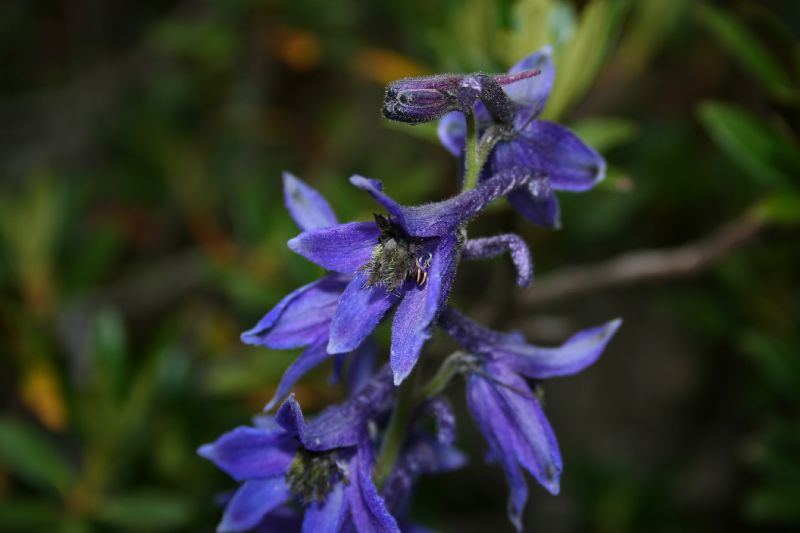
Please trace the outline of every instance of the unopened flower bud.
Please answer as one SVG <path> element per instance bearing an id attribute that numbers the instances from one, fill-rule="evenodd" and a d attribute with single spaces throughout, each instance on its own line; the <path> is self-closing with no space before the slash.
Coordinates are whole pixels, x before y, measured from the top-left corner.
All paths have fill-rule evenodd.
<path id="1" fill-rule="evenodd" d="M 387 119 L 414 124 L 428 122 L 439 118 L 448 112 L 459 109 L 458 90 L 459 83 L 463 77 L 459 75 L 443 75 L 437 76 L 409 78 L 393 81 L 387 88 L 382 113 Z"/>

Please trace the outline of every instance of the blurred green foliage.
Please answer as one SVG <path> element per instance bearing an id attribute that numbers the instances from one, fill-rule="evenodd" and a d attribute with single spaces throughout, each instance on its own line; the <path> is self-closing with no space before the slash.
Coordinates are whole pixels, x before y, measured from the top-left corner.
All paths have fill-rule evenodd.
<path id="1" fill-rule="evenodd" d="M 602 259 L 636 248 L 666 247 L 696 239 L 740 213 L 750 213 L 767 226 L 757 239 L 696 278 L 589 295 L 537 311 L 554 324 L 631 317 L 595 374 L 610 377 L 593 390 L 580 380 L 548 404 L 565 453 L 564 493 L 556 501 L 534 492 L 528 525 L 550 531 L 676 531 L 791 530 L 800 524 L 800 296 L 798 100 L 800 7 L 796 2 L 649 0 L 456 0 L 395 2 L 242 0 L 191 3 L 146 1 L 122 5 L 91 2 L 21 2 L 8 5 L 0 24 L 0 318 L 3 341 L 0 350 L 0 531 L 211 531 L 219 515 L 212 497 L 234 485 L 195 455 L 195 447 L 248 420 L 268 399 L 279 376 L 295 354 L 244 348 L 237 338 L 286 292 L 317 275 L 317 270 L 284 247 L 296 231 L 281 204 L 280 171 L 290 169 L 325 193 L 343 220 L 369 217 L 374 207 L 343 180 L 355 172 L 383 179 L 394 197 L 411 204 L 454 193 L 457 164 L 437 146 L 434 127 L 401 128 L 382 122 L 378 112 L 384 83 L 402 76 L 441 71 L 501 71 L 541 45 L 553 44 L 558 77 L 544 117 L 567 123 L 609 159 L 609 176 L 594 192 L 563 198 L 564 231 L 547 234 L 520 224 L 501 205 L 476 224 L 477 232 L 519 231 L 532 243 L 540 278 L 566 265 Z M 479 465 L 484 449 L 470 423 L 463 423 L 461 443 L 474 458 L 468 470 L 423 483 L 415 513 L 444 531 L 484 531 L 502 522 L 505 490 L 498 470 Z M 466 265 L 456 289 L 497 308 L 498 326 L 512 320 L 546 341 L 558 341 L 561 329 L 535 328 L 530 311 L 511 305 L 508 269 Z M 312 411 L 342 396 L 320 370 L 296 388 L 301 403 Z M 679 372 L 658 372 L 676 360 L 687 366 Z"/>

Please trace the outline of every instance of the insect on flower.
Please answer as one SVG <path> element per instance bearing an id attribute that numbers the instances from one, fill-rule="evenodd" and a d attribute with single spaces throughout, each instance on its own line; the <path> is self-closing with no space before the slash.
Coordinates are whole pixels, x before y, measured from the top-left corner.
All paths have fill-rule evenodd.
<path id="1" fill-rule="evenodd" d="M 359 269 L 368 275 L 364 287 L 383 287 L 390 293 L 396 293 L 407 278 L 414 281 L 420 286 L 424 286 L 428 278 L 427 270 L 431 265 L 432 253 L 424 249 L 421 239 L 414 239 L 410 237 L 400 228 L 383 215 L 375 214 L 375 220 L 380 232 L 378 243 L 373 250 L 370 260 Z"/>

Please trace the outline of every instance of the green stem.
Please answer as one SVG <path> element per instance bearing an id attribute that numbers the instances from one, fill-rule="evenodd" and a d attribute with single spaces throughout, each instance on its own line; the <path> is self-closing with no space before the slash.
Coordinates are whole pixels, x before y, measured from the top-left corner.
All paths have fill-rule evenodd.
<path id="1" fill-rule="evenodd" d="M 381 487 L 388 477 L 394 465 L 401 450 L 407 427 L 416 404 L 415 399 L 413 377 L 417 376 L 419 372 L 413 372 L 414 376 L 409 376 L 399 387 L 395 407 L 390 418 L 376 462 L 375 473 L 376 486 Z"/>
<path id="2" fill-rule="evenodd" d="M 425 401 L 441 393 L 449 383 L 452 378 L 459 372 L 459 365 L 466 353 L 458 351 L 449 355 L 442 363 L 434 376 L 424 386 L 420 388 L 415 396 L 416 401 L 420 403 Z"/>
<path id="3" fill-rule="evenodd" d="M 481 168 L 480 156 L 478 147 L 477 126 L 477 117 L 473 114 L 469 114 L 466 118 L 467 126 L 465 160 L 465 166 L 464 191 L 474 188 L 477 183 Z"/>

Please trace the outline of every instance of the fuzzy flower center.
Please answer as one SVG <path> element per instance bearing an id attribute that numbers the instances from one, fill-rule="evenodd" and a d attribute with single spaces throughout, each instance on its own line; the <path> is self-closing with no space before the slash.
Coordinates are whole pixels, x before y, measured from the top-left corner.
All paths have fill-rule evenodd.
<path id="1" fill-rule="evenodd" d="M 360 270 L 366 273 L 367 277 L 365 285 L 369 287 L 374 286 L 385 288 L 388 292 L 394 292 L 399 289 L 406 279 L 411 279 L 421 286 L 427 281 L 427 271 L 431 261 L 431 253 L 425 251 L 422 243 L 409 237 L 386 217 L 379 215 L 375 215 L 375 219 L 381 231 L 378 244 L 374 247 L 371 258 Z"/>
<path id="2" fill-rule="evenodd" d="M 293 458 L 286 475 L 286 480 L 291 492 L 300 498 L 304 505 L 314 501 L 324 501 L 327 496 L 337 482 L 349 483 L 345 468 L 337 460 L 336 451 L 322 452 L 314 452 L 301 448 Z"/>

